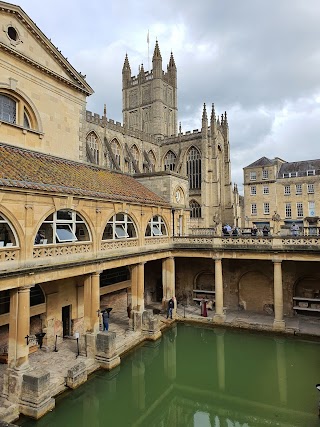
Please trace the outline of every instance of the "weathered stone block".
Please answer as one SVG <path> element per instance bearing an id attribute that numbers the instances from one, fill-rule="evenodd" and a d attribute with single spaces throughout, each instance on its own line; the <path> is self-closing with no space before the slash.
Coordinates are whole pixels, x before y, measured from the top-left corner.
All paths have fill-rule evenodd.
<path id="1" fill-rule="evenodd" d="M 153 311 L 151 310 L 145 310 L 142 315 L 142 330 L 143 334 L 147 336 L 148 339 L 152 340 L 156 340 L 160 338 L 161 337 L 160 324 L 159 320 L 155 317 L 154 318 Z"/>
<path id="2" fill-rule="evenodd" d="M 74 389 L 81 385 L 82 384 L 87 381 L 87 373 L 86 366 L 84 362 L 80 362 L 78 363 L 68 370 L 66 383 L 69 388 Z"/>
<path id="3" fill-rule="evenodd" d="M 132 310 L 131 313 L 131 318 L 129 322 L 129 324 L 132 330 L 135 331 L 141 330 L 142 326 L 142 312 L 136 310 Z"/>
<path id="4" fill-rule="evenodd" d="M 101 368 L 105 369 L 110 370 L 112 369 L 120 364 L 120 358 L 116 350 L 116 332 L 102 332 L 97 334 L 96 339 L 96 359 L 99 363 Z"/>

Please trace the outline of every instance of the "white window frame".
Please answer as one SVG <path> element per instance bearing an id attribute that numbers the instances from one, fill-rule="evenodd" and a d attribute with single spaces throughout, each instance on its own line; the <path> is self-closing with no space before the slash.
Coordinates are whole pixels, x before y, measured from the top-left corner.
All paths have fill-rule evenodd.
<path id="1" fill-rule="evenodd" d="M 257 179 L 257 175 L 256 171 L 252 171 L 251 173 L 250 171 L 250 181 L 256 181 Z"/>
<path id="2" fill-rule="evenodd" d="M 292 210 L 291 203 L 286 203 L 285 206 L 285 218 L 292 218 Z"/>
<path id="3" fill-rule="evenodd" d="M 307 193 L 310 194 L 314 194 L 314 184 L 307 184 Z"/>
<path id="4" fill-rule="evenodd" d="M 315 216 L 315 201 L 309 201 L 308 204 L 308 212 L 309 216 Z"/>
<path id="5" fill-rule="evenodd" d="M 269 194 L 269 186 L 263 186 L 263 194 Z"/>
<path id="6" fill-rule="evenodd" d="M 307 170 L 307 176 L 314 176 L 315 174 L 315 170 Z"/>
<path id="7" fill-rule="evenodd" d="M 257 205 L 258 204 L 255 203 L 251 204 L 251 215 L 257 215 Z"/>
<path id="8" fill-rule="evenodd" d="M 72 229 L 70 224 L 62 224 L 56 223 L 55 226 L 55 234 L 56 238 L 58 241 L 58 243 L 73 242 L 78 240 L 75 234 Z M 59 235 L 58 231 L 61 229 L 65 229 L 61 227 L 67 227 L 72 237 L 71 239 L 61 239 L 59 236 Z M 44 240 L 43 238 L 42 240 Z"/>
<path id="9" fill-rule="evenodd" d="M 264 214 L 266 215 L 270 214 L 270 203 L 268 202 L 264 202 L 263 204 Z"/>
<path id="10" fill-rule="evenodd" d="M 269 177 L 269 171 L 267 170 L 262 170 L 262 178 L 263 180 L 267 180 Z"/>
<path id="11" fill-rule="evenodd" d="M 290 173 L 283 173 L 283 178 L 289 178 L 290 177 Z"/>
<path id="12" fill-rule="evenodd" d="M 284 195 L 290 195 L 291 193 L 291 186 L 289 185 L 285 185 L 284 188 Z"/>
<path id="13" fill-rule="evenodd" d="M 296 195 L 302 195 L 302 184 L 296 184 L 295 189 L 296 187 Z"/>
<path id="14" fill-rule="evenodd" d="M 292 172 L 288 175 L 290 175 L 290 177 L 297 177 L 298 176 L 298 172 Z"/>
<path id="15" fill-rule="evenodd" d="M 148 223 L 148 226 L 146 230 L 145 236 L 148 238 L 149 237 L 156 237 L 166 235 L 168 235 L 167 230 L 165 223 L 163 219 L 160 215 L 156 215 L 152 217 Z M 150 232 L 151 235 L 147 235 L 147 230 L 149 226 Z"/>
<path id="16" fill-rule="evenodd" d="M 257 190 L 255 184 L 254 186 L 250 186 L 250 195 L 256 195 L 257 194 Z"/>
<path id="17" fill-rule="evenodd" d="M 132 239 L 137 239 L 138 235 L 137 234 L 137 229 L 135 224 L 132 218 L 128 214 L 123 212 L 119 212 L 111 217 L 107 223 L 105 228 L 109 226 L 112 230 L 112 237 L 102 240 L 105 241 L 111 240 Z M 128 226 L 132 227 L 134 236 L 130 237 L 128 230 Z M 123 219 L 117 219 L 120 215 L 123 216 Z M 123 232 L 119 231 L 122 230 Z"/>
<path id="18" fill-rule="evenodd" d="M 297 214 L 297 218 L 302 218 L 303 216 L 303 203 L 301 202 L 297 202 L 299 203 L 296 203 Z"/>

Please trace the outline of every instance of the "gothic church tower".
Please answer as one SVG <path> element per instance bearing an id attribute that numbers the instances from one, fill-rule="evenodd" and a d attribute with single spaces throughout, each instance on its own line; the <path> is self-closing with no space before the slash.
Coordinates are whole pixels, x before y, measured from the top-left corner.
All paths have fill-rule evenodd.
<path id="1" fill-rule="evenodd" d="M 152 60 L 153 67 L 151 71 L 145 71 L 142 64 L 137 76 L 131 76 L 131 70 L 127 54 L 126 55 L 122 71 L 123 116 L 124 127 L 142 131 L 162 139 L 177 134 L 177 70 L 172 52 L 167 67 L 167 72 L 162 71 L 162 58 L 157 40 Z"/>

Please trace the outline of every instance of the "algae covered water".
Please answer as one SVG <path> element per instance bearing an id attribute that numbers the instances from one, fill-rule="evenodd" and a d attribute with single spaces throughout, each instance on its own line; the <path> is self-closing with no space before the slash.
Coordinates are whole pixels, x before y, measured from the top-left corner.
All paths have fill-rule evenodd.
<path id="1" fill-rule="evenodd" d="M 209 329 L 179 324 L 166 332 L 158 342 L 148 342 L 123 358 L 120 366 L 111 372 L 98 371 L 81 387 L 56 399 L 56 409 L 38 421 L 20 420 L 22 427 L 129 427 L 133 426 L 146 427 L 258 427 L 262 426 L 277 427 L 319 427 L 318 402 L 320 395 L 315 386 L 320 380 L 320 343 L 290 338 L 226 330 L 221 328 Z"/>

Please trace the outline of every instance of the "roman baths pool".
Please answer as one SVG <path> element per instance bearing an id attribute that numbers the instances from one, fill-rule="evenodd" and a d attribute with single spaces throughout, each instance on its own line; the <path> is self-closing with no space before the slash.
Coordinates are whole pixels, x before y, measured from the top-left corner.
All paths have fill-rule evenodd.
<path id="1" fill-rule="evenodd" d="M 150 427 L 257 427 L 263 426 L 300 427 L 311 427 L 320 426 L 318 415 L 318 402 L 320 395 L 315 386 L 320 380 L 320 342 L 305 340 L 277 335 L 271 335 L 218 328 L 211 329 L 183 324 L 178 324 L 163 334 L 162 338 L 155 342 L 147 342 L 125 356 L 120 366 L 109 372 L 99 370 L 90 377 L 88 381 L 77 389 L 56 399 L 56 408 L 38 421 L 22 418 L 17 424 L 24 427 L 54 427 L 58 426 L 79 427 L 123 427 L 129 426 Z"/>

